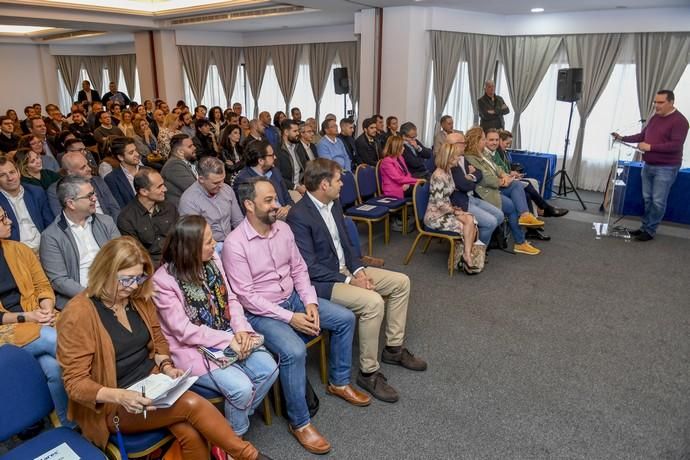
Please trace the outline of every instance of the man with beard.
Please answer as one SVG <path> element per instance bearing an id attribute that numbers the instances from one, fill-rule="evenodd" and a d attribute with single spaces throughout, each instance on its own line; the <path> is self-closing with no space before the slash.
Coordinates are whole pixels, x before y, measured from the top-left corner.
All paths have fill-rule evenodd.
<path id="1" fill-rule="evenodd" d="M 289 119 L 285 119 L 281 124 L 281 134 L 282 140 L 278 154 L 278 166 L 284 181 L 294 201 L 298 201 L 302 196 L 306 190 L 302 184 L 303 175 L 305 166 L 309 159 L 303 145 L 300 141 L 299 132 L 299 125 L 296 121 Z"/>

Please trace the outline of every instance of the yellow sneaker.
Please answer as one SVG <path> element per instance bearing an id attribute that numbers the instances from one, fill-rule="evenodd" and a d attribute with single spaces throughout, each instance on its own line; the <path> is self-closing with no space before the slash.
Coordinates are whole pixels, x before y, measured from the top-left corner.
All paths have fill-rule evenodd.
<path id="1" fill-rule="evenodd" d="M 527 227 L 540 227 L 544 226 L 544 222 L 536 218 L 532 213 L 528 213 L 523 215 L 519 219 L 519 225 Z"/>
<path id="2" fill-rule="evenodd" d="M 529 242 L 525 241 L 524 243 L 520 244 L 515 244 L 513 248 L 514 252 L 528 255 L 536 255 L 540 254 L 541 251 L 530 244 Z"/>

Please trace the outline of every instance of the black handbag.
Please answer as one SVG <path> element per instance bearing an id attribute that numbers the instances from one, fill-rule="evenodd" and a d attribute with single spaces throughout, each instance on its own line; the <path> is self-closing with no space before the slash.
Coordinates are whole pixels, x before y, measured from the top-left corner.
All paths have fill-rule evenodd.
<path id="1" fill-rule="evenodd" d="M 319 409 L 320 402 L 318 397 L 315 392 L 310 382 L 308 376 L 306 380 L 305 397 L 308 408 L 309 414 L 312 419 L 317 413 Z M 286 401 L 284 393 L 283 387 L 281 384 L 280 388 L 281 394 L 281 407 L 284 414 L 287 414 L 286 404 L 285 401 Z"/>

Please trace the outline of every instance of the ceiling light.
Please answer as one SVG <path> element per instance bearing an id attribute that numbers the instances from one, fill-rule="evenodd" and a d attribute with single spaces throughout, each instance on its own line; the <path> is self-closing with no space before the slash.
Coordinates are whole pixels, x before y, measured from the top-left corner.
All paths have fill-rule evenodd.
<path id="1" fill-rule="evenodd" d="M 529 10 L 533 13 L 540 13 L 544 12 L 544 8 L 540 7 L 536 7 Z"/>
<path id="2" fill-rule="evenodd" d="M 48 27 L 40 27 L 26 26 L 4 25 L 0 25 L 0 34 L 28 34 L 47 30 L 51 29 Z"/>

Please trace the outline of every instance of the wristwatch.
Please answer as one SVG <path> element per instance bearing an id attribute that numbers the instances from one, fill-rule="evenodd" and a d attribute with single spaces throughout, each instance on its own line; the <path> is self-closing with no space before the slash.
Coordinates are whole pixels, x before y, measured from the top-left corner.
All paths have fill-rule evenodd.
<path id="1" fill-rule="evenodd" d="M 25 323 L 26 319 L 24 315 L 22 314 L 18 314 L 16 318 L 17 322 L 20 323 Z"/>

